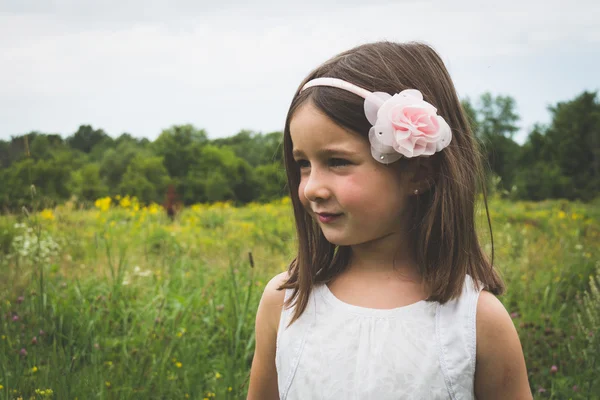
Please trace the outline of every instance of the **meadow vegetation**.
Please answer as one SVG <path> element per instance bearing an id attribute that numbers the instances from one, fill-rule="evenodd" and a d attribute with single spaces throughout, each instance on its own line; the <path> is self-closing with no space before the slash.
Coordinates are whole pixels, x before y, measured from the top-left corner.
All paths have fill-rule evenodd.
<path id="1" fill-rule="evenodd" d="M 238 399 L 245 398 L 254 346 L 254 315 L 265 283 L 274 275 L 286 269 L 295 252 L 295 234 L 291 207 L 288 197 L 265 204 L 251 203 L 238 208 L 228 203 L 198 204 L 183 209 L 172 222 L 158 204 L 142 205 L 133 197 L 98 198 L 93 209 L 79 209 L 73 201 L 54 208 L 0 216 L 0 391 L 0 399 Z M 495 196 L 489 200 L 494 237 L 494 262 L 507 283 L 508 291 L 501 299 L 512 317 L 523 344 L 531 386 L 536 398 L 587 399 L 600 398 L 600 362 L 597 354 L 600 349 L 600 251 L 600 206 L 552 199 L 544 202 L 509 202 Z M 492 251 L 484 208 L 480 204 L 478 208 L 479 235 L 489 255 Z"/>

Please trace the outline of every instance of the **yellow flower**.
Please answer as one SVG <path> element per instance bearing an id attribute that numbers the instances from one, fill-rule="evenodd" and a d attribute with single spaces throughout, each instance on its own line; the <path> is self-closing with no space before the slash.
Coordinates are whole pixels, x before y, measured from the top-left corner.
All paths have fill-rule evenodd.
<path id="1" fill-rule="evenodd" d="M 185 396 L 186 399 L 190 397 L 188 393 L 186 393 Z"/>
<path id="2" fill-rule="evenodd" d="M 41 218 L 47 220 L 54 220 L 55 218 L 52 210 L 48 209 L 44 209 L 40 214 Z"/>
<path id="3" fill-rule="evenodd" d="M 231 392 L 232 391 L 232 387 L 228 387 L 228 391 Z"/>
<path id="4" fill-rule="evenodd" d="M 175 364 L 177 368 L 181 368 L 182 367 L 182 363 L 180 362 L 176 362 L 176 364 Z"/>
<path id="5" fill-rule="evenodd" d="M 110 385 L 112 384 L 108 381 L 105 381 L 105 385 L 108 387 L 112 386 Z"/>
<path id="6" fill-rule="evenodd" d="M 110 366 L 109 367 L 113 365 L 112 361 L 107 361 L 104 363 L 106 366 Z"/>
<path id="7" fill-rule="evenodd" d="M 106 197 L 98 199 L 97 199 L 94 204 L 96 205 L 94 206 L 103 212 L 107 212 L 110 208 L 112 200 L 110 197 Z"/>
<path id="8" fill-rule="evenodd" d="M 215 375 L 216 379 L 219 379 L 223 376 L 218 372 L 217 371 Z"/>
<path id="9" fill-rule="evenodd" d="M 1 384 L 0 386 L 0 390 L 4 389 L 4 388 Z"/>
<path id="10" fill-rule="evenodd" d="M 7 336 L 3 335 L 1 336 L 2 340 L 5 340 L 7 338 L 5 337 Z"/>
<path id="11" fill-rule="evenodd" d="M 131 206 L 132 203 L 130 198 L 129 196 L 125 196 L 119 201 L 119 205 L 123 208 L 127 208 Z"/>
<path id="12" fill-rule="evenodd" d="M 37 366 L 34 366 L 31 370 L 32 373 L 36 373 L 38 370 Z"/>
<path id="13" fill-rule="evenodd" d="M 564 219 L 566 217 L 566 213 L 564 211 L 560 211 L 558 214 L 558 218 L 560 219 Z"/>

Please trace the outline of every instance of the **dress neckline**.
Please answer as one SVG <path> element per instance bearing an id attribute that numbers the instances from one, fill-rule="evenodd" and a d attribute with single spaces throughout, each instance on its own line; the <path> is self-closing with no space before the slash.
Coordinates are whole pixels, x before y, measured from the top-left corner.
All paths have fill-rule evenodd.
<path id="1" fill-rule="evenodd" d="M 429 302 L 426 300 L 421 300 L 404 306 L 388 309 L 384 309 L 372 308 L 354 305 L 345 302 L 336 297 L 325 283 L 322 283 L 317 289 L 325 300 L 331 305 L 349 312 L 365 316 L 384 318 L 396 317 L 413 313 L 419 314 L 421 312 L 425 309 L 437 303 L 438 302 Z"/>

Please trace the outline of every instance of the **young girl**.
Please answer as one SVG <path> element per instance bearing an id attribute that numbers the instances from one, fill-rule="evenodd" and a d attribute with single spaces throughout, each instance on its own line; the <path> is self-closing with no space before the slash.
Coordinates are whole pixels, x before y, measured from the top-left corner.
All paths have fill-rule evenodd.
<path id="1" fill-rule="evenodd" d="M 475 229 L 475 199 L 481 180 L 480 161 L 474 139 L 447 70 L 437 53 L 425 44 L 382 42 L 362 45 L 331 58 L 307 76 L 295 94 L 288 113 L 284 133 L 284 155 L 297 229 L 298 252 L 288 271 L 273 278 L 266 287 L 256 316 L 256 347 L 250 378 L 248 399 L 375 399 L 531 399 L 523 352 L 511 318 L 496 296 L 504 291 L 504 284 L 480 247 Z"/>

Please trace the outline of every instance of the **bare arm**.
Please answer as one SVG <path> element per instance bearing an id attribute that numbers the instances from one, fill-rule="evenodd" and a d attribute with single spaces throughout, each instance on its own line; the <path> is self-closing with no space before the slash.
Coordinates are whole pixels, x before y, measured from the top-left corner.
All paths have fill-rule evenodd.
<path id="1" fill-rule="evenodd" d="M 506 399 L 520 400 L 525 399 L 532 399 L 523 352 L 518 335 L 511 318 L 501 302 L 492 294 L 484 290 L 480 295 L 477 307 L 476 329 L 477 333 L 477 348 L 475 380 L 475 393 L 477 398 L 485 400 Z"/>
<path id="2" fill-rule="evenodd" d="M 279 399 L 275 361 L 277 332 L 284 299 L 284 291 L 278 291 L 277 288 L 284 282 L 287 277 L 287 271 L 274 277 L 267 285 L 263 293 L 258 309 L 256 317 L 255 332 L 256 343 L 254 356 L 251 370 L 248 394 L 247 400 L 262 400 Z"/>

